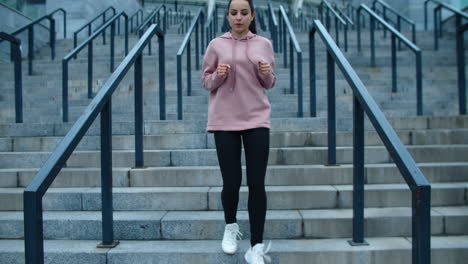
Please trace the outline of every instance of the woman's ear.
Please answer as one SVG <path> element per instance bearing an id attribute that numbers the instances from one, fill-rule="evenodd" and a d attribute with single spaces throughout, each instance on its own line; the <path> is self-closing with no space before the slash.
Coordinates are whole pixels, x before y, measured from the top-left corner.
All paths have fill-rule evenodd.
<path id="1" fill-rule="evenodd" d="M 252 13 L 252 20 L 250 21 L 253 21 L 255 19 L 256 13 L 254 10 Z"/>

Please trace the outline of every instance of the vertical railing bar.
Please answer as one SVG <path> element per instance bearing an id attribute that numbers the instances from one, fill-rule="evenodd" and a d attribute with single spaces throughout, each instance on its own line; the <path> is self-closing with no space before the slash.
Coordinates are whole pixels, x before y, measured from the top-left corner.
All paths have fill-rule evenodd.
<path id="1" fill-rule="evenodd" d="M 158 37 L 159 47 L 159 93 L 160 115 L 160 120 L 166 120 L 166 113 L 165 92 L 165 46 L 164 35 Z"/>
<path id="2" fill-rule="evenodd" d="M 102 207 L 102 233 L 103 237 L 102 242 L 98 247 L 104 247 L 115 246 L 116 244 L 113 233 L 113 219 L 112 186 L 112 106 L 110 98 L 109 100 L 104 106 L 100 114 L 101 120 L 101 185 Z"/>
<path id="3" fill-rule="evenodd" d="M 327 51 L 327 89 L 328 111 L 328 162 L 327 164 L 331 166 L 336 164 L 336 126 L 335 93 L 335 67 L 334 63 L 333 58 L 329 51 Z"/>
<path id="4" fill-rule="evenodd" d="M 134 97 L 135 119 L 135 168 L 144 168 L 143 141 L 143 87 L 143 58 L 142 53 L 136 57 L 134 68 L 134 74 L 135 90 Z"/>
<path id="5" fill-rule="evenodd" d="M 90 41 L 88 45 L 88 87 L 88 98 L 93 98 L 93 56 L 93 41 Z"/>

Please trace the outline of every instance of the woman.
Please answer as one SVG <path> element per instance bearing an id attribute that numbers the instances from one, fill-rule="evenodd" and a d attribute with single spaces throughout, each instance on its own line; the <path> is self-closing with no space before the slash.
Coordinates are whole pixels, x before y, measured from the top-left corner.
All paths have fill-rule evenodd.
<path id="1" fill-rule="evenodd" d="M 247 177 L 247 183 L 249 191 L 248 206 L 251 236 L 251 246 L 244 256 L 248 263 L 264 263 L 265 255 L 269 248 L 264 249 L 263 238 L 267 201 L 264 183 L 269 152 L 270 104 L 264 90 L 272 88 L 277 80 L 273 71 L 274 65 L 274 54 L 271 43 L 268 39 L 255 34 L 255 15 L 252 0 L 230 0 L 228 6 L 227 17 L 232 30 L 211 41 L 204 56 L 202 83 L 204 88 L 210 91 L 208 110 L 208 121 L 207 130 L 214 133 L 215 142 L 219 164 L 223 180 L 223 187 L 221 195 L 226 225 L 222 243 L 222 250 L 228 254 L 234 254 L 238 249 L 237 240 L 241 235 L 237 222 L 236 215 L 242 176 L 241 163 L 241 146 L 243 142 L 245 152 Z"/>

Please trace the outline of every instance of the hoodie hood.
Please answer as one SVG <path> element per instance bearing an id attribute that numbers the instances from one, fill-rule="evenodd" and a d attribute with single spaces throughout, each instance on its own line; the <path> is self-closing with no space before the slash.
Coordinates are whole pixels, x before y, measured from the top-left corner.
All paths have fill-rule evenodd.
<path id="1" fill-rule="evenodd" d="M 227 39 L 242 40 L 248 40 L 256 37 L 257 35 L 251 32 L 252 31 L 247 31 L 249 32 L 244 36 L 242 38 L 238 39 L 231 34 L 231 32 L 227 32 L 224 34 L 219 37 L 221 38 Z"/>

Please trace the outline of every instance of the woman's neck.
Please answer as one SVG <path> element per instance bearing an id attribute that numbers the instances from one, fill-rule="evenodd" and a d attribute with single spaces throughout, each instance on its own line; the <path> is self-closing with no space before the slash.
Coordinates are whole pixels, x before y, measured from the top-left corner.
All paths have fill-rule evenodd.
<path id="1" fill-rule="evenodd" d="M 249 30 L 247 30 L 247 31 L 240 34 L 237 33 L 231 30 L 231 35 L 233 35 L 236 39 L 240 39 L 246 36 L 249 32 Z"/>

